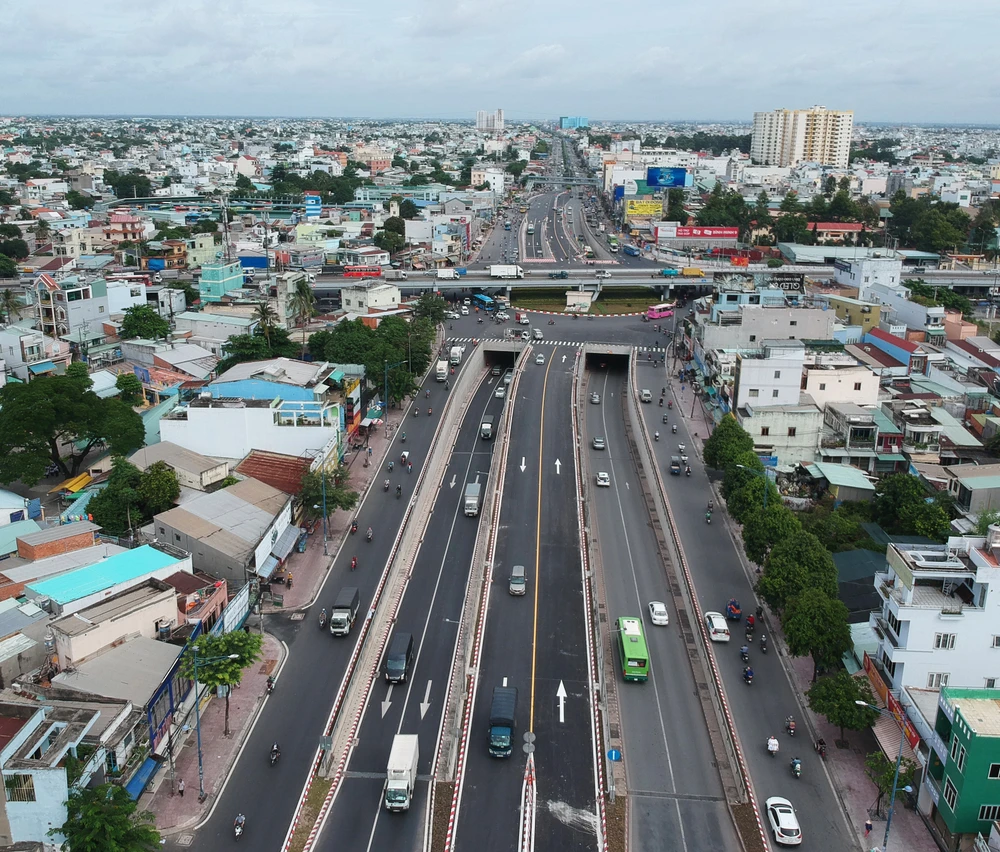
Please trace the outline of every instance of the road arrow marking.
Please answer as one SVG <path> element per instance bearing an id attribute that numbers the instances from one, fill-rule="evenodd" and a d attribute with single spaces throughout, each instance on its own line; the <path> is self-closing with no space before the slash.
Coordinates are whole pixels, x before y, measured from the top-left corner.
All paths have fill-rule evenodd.
<path id="1" fill-rule="evenodd" d="M 454 488 L 456 484 L 456 479 L 457 475 L 455 474 L 454 473 L 450 483 L 450 488 Z"/>
<path id="2" fill-rule="evenodd" d="M 567 696 L 566 690 L 562 681 L 560 681 L 557 691 L 557 696 L 559 703 L 559 722 L 564 725 L 565 722 L 565 700 Z"/>
<path id="3" fill-rule="evenodd" d="M 389 684 L 388 690 L 385 701 L 384 699 L 381 704 L 382 718 L 384 718 L 391 706 L 391 696 L 393 688 L 393 684 Z"/>
<path id="4" fill-rule="evenodd" d="M 567 358 L 567 354 L 563 354 L 561 359 L 563 363 L 564 363 Z"/>
<path id="5" fill-rule="evenodd" d="M 430 694 L 432 685 L 432 681 L 428 680 L 426 687 L 424 699 L 420 704 L 420 716 L 422 720 L 430 706 Z"/>
<path id="6" fill-rule="evenodd" d="M 522 473 L 525 471 L 526 467 L 525 461 L 525 457 L 522 457 L 521 463 L 520 465 L 520 469 Z"/>
<path id="7" fill-rule="evenodd" d="M 555 464 L 557 475 L 560 475 L 561 471 L 561 462 L 558 458 L 555 462 Z"/>

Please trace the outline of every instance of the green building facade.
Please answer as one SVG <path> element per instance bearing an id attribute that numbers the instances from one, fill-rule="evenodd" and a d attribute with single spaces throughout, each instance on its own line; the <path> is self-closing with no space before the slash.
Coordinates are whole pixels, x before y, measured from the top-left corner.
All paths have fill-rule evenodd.
<path id="1" fill-rule="evenodd" d="M 201 300 L 208 303 L 220 302 L 223 296 L 228 292 L 241 289 L 244 283 L 243 273 L 240 262 L 230 263 L 207 263 L 202 266 L 198 287 Z"/>
<path id="2" fill-rule="evenodd" d="M 957 835 L 989 835 L 992 822 L 1000 818 L 1000 689 L 984 689 L 943 687 L 940 694 L 935 729 L 941 741 L 935 743 L 928 766 L 928 776 L 937 799 L 934 821 L 940 831 L 952 842 L 958 841 Z"/>

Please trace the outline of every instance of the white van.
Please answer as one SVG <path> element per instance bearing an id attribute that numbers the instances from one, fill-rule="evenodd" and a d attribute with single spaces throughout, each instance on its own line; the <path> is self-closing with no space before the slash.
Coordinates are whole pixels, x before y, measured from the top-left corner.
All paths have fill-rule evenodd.
<path id="1" fill-rule="evenodd" d="M 648 389 L 642 389 L 640 392 L 640 401 L 644 403 L 651 403 L 652 399 L 652 392 Z"/>
<path id="2" fill-rule="evenodd" d="M 543 340 L 543 334 L 542 330 L 538 328 L 534 328 L 532 332 L 533 339 L 538 340 Z"/>

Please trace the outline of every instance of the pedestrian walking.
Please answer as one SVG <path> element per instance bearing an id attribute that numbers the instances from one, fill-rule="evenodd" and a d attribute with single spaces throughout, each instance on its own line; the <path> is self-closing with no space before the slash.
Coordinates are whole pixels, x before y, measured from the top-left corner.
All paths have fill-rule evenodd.
<path id="1" fill-rule="evenodd" d="M 864 837 L 868 838 L 873 829 L 873 825 L 870 818 L 865 820 Z"/>
<path id="2" fill-rule="evenodd" d="M 182 798 L 184 795 L 185 786 L 183 778 L 178 780 L 177 789 L 178 795 Z"/>

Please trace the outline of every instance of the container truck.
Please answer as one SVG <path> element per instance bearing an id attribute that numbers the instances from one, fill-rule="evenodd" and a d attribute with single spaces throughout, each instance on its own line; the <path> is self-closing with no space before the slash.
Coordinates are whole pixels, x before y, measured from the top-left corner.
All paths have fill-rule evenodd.
<path id="1" fill-rule="evenodd" d="M 448 364 L 446 360 L 443 359 L 436 362 L 436 381 L 443 382 L 447 380 L 448 370 Z"/>
<path id="2" fill-rule="evenodd" d="M 692 277 L 699 278 L 704 277 L 704 272 L 700 268 L 686 267 L 681 269 L 681 275 L 684 277 Z"/>
<path id="3" fill-rule="evenodd" d="M 356 619 L 360 603 L 359 590 L 355 587 L 344 587 L 340 591 L 331 610 L 330 621 L 330 631 L 332 635 L 348 635 Z"/>
<path id="4" fill-rule="evenodd" d="M 450 355 L 449 360 L 452 365 L 457 365 L 461 363 L 463 351 L 462 346 L 453 346 L 450 350 Z"/>
<path id="5" fill-rule="evenodd" d="M 405 811 L 410 808 L 416 780 L 419 752 L 418 736 L 413 734 L 396 734 L 393 739 L 387 766 L 384 799 L 386 809 L 393 812 Z"/>
<path id="6" fill-rule="evenodd" d="M 407 272 L 403 270 L 393 269 L 385 270 L 384 276 L 386 280 L 407 280 Z"/>
<path id="7" fill-rule="evenodd" d="M 489 267 L 491 278 L 512 279 L 520 279 L 524 277 L 524 271 L 520 266 L 514 265 L 500 265 L 494 264 Z"/>
<path id="8" fill-rule="evenodd" d="M 480 483 L 468 483 L 465 490 L 464 513 L 467 516 L 477 516 L 479 512 L 480 507 L 481 487 Z"/>
<path id="9" fill-rule="evenodd" d="M 495 757 L 509 757 L 512 752 L 512 745 L 515 728 L 515 721 L 518 692 L 515 687 L 494 687 L 489 720 L 489 753 Z"/>
<path id="10" fill-rule="evenodd" d="M 548 273 L 548 279 L 568 279 L 569 275 L 568 270 L 560 270 L 562 271 L 552 272 Z"/>
<path id="11" fill-rule="evenodd" d="M 455 269 L 439 269 L 436 276 L 438 280 L 451 280 L 459 278 L 459 272 Z"/>

